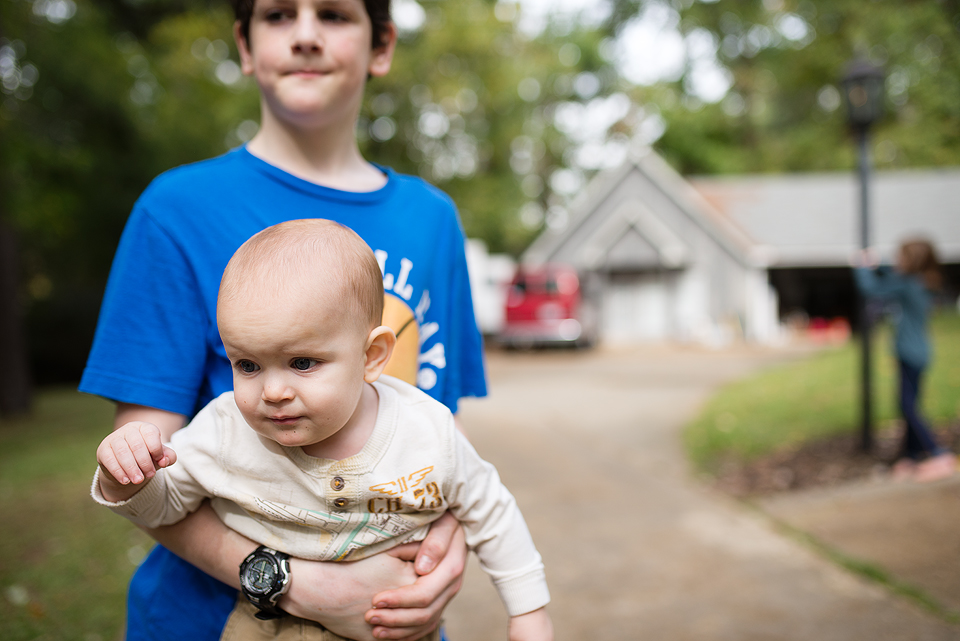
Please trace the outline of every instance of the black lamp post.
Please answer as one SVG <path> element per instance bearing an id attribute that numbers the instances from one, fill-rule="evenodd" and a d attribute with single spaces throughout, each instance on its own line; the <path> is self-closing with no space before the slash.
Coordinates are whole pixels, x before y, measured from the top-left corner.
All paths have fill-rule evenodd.
<path id="1" fill-rule="evenodd" d="M 882 69 L 862 59 L 858 59 L 850 63 L 842 80 L 843 93 L 848 110 L 848 121 L 858 141 L 861 217 L 861 248 L 866 249 L 870 246 L 868 195 L 870 164 L 868 145 L 870 127 L 881 118 L 883 108 L 885 75 Z M 862 355 L 862 450 L 869 452 L 872 447 L 871 340 L 871 320 L 866 298 L 861 295 L 860 304 Z"/>

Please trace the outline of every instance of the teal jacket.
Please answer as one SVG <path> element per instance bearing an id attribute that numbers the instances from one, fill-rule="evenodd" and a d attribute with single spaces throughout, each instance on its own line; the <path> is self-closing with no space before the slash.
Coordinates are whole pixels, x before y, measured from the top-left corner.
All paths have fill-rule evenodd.
<path id="1" fill-rule="evenodd" d="M 895 347 L 897 357 L 908 364 L 921 369 L 927 366 L 930 360 L 930 346 L 927 334 L 927 325 L 932 299 L 931 294 L 918 275 L 905 275 L 887 267 L 882 267 L 876 270 L 865 268 L 856 268 L 854 272 L 858 288 L 867 297 L 898 303 L 900 311 L 899 317 L 895 318 L 896 326 Z"/>

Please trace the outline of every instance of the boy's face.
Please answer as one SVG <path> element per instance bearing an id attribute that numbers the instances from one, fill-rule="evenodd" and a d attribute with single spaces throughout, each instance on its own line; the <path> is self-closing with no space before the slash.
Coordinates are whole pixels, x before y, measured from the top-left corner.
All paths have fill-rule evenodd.
<path id="1" fill-rule="evenodd" d="M 381 76 L 389 71 L 396 35 L 391 30 L 385 46 L 371 50 L 372 26 L 362 0 L 256 0 L 250 22 L 249 43 L 239 34 L 239 23 L 235 30 L 244 74 L 255 76 L 265 105 L 275 117 L 286 123 L 301 127 L 348 125 L 350 133 L 359 109 L 368 75 Z"/>
<path id="2" fill-rule="evenodd" d="M 357 416 L 365 375 L 367 332 L 344 312 L 324 302 L 323 296 L 254 296 L 222 302 L 218 310 L 218 323 L 221 336 L 233 369 L 236 402 L 247 423 L 261 435 L 285 446 L 308 446 L 329 438 L 346 426 Z"/>

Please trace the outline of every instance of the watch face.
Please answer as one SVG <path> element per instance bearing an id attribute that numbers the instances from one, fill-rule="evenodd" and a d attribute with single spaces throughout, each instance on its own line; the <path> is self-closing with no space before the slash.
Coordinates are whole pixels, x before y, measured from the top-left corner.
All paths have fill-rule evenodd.
<path id="1" fill-rule="evenodd" d="M 261 594 L 269 593 L 274 588 L 277 578 L 277 573 L 278 569 L 274 560 L 266 557 L 260 557 L 253 560 L 247 567 L 243 576 L 244 584 L 250 592 Z"/>

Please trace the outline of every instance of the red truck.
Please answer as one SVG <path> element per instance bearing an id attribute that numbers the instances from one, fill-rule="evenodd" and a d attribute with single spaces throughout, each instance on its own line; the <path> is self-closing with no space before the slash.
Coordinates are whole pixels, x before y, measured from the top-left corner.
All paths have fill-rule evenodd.
<path id="1" fill-rule="evenodd" d="M 507 347 L 520 348 L 549 345 L 569 345 L 581 347 L 591 346 L 596 340 L 596 314 L 593 306 L 585 295 L 581 279 L 574 268 L 561 264 L 547 264 L 535 267 L 520 267 L 512 281 L 507 295 L 504 326 L 498 337 L 499 341 Z"/>

